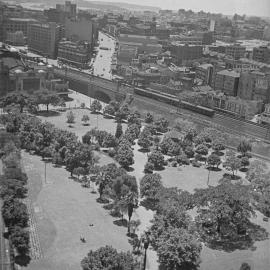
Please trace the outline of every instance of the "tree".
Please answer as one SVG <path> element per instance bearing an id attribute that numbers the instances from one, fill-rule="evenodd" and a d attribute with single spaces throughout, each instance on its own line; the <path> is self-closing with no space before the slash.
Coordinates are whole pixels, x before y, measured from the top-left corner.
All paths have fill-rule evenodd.
<path id="1" fill-rule="evenodd" d="M 157 132 L 165 133 L 168 130 L 169 122 L 167 119 L 163 118 L 160 118 L 153 122 L 155 129 L 156 127 Z"/>
<path id="2" fill-rule="evenodd" d="M 87 115 L 83 115 L 82 119 L 80 120 L 85 123 L 83 124 L 86 125 L 87 125 L 90 120 L 89 116 Z"/>
<path id="3" fill-rule="evenodd" d="M 178 228 L 168 227 L 160 236 L 157 242 L 157 253 L 159 258 L 159 262 L 167 268 L 165 269 L 181 269 L 179 268 L 188 269 L 195 268 L 198 266 L 199 262 L 200 253 L 202 249 L 202 246 L 200 242 L 198 242 L 196 235 L 193 234 L 182 228 Z"/>
<path id="4" fill-rule="evenodd" d="M 249 141 L 248 141 L 244 139 L 245 140 L 241 140 L 240 144 L 238 145 L 237 150 L 239 152 L 241 152 L 242 156 L 246 156 L 247 152 L 251 152 L 252 148 L 252 147 Z"/>
<path id="5" fill-rule="evenodd" d="M 91 105 L 90 107 L 90 111 L 94 113 L 96 113 L 100 111 L 101 111 L 102 107 L 101 103 L 99 102 L 101 101 L 95 100 L 94 100 Z"/>
<path id="6" fill-rule="evenodd" d="M 140 191 L 141 197 L 145 197 L 148 200 L 157 201 L 158 199 L 157 195 L 158 195 L 159 192 L 163 187 L 160 175 L 156 173 L 152 174 L 147 174 L 141 179 L 140 184 Z"/>
<path id="7" fill-rule="evenodd" d="M 90 145 L 91 144 L 92 134 L 89 130 L 85 135 L 82 136 L 82 141 L 85 145 L 86 144 Z"/>
<path id="8" fill-rule="evenodd" d="M 266 163 L 258 160 L 255 160 L 251 162 L 248 172 L 246 177 L 249 182 L 253 182 L 255 180 L 259 178 L 263 175 L 268 171 L 268 167 Z"/>
<path id="9" fill-rule="evenodd" d="M 141 116 L 139 112 L 137 111 L 133 112 L 135 113 L 131 113 L 128 115 L 127 122 L 128 120 L 128 125 L 135 124 L 141 127 L 141 122 L 140 118 Z"/>
<path id="10" fill-rule="evenodd" d="M 72 111 L 68 111 L 66 115 L 67 119 L 67 123 L 71 124 L 74 123 L 75 119 L 75 116 L 73 112 Z"/>
<path id="11" fill-rule="evenodd" d="M 28 218 L 29 220 L 27 209 L 25 204 L 21 202 L 18 199 L 10 198 L 6 200 L 5 199 L 2 209 L 2 215 L 4 220 L 7 227 L 11 227 L 15 226 L 26 227 L 28 223 Z"/>
<path id="12" fill-rule="evenodd" d="M 7 95 L 3 98 L 1 100 L 1 105 L 2 107 L 6 107 L 13 104 L 18 104 L 20 108 L 20 113 L 23 113 L 24 108 L 33 104 L 33 98 L 26 93 L 21 91 L 19 92 L 15 91 Z"/>
<path id="13" fill-rule="evenodd" d="M 195 152 L 196 150 L 196 153 L 203 155 L 207 155 L 208 153 L 208 148 L 205 144 L 201 144 L 197 146 Z"/>
<path id="14" fill-rule="evenodd" d="M 225 143 L 223 139 L 222 138 L 219 138 L 215 139 L 212 143 L 212 148 L 215 152 L 219 152 L 225 149 Z"/>
<path id="15" fill-rule="evenodd" d="M 95 251 L 90 250 L 87 256 L 82 260 L 81 265 L 83 270 L 94 270 L 92 269 L 99 270 L 134 270 L 137 265 L 137 263 L 130 252 L 119 252 L 115 249 L 110 246 L 106 246 L 100 248 Z"/>
<path id="16" fill-rule="evenodd" d="M 111 134 L 109 133 L 108 132 L 104 138 L 102 145 L 102 147 L 115 147 L 117 146 L 117 142 L 115 137 Z"/>
<path id="17" fill-rule="evenodd" d="M 24 229 L 23 229 L 20 227 L 16 226 L 12 228 L 10 236 L 10 239 L 13 245 L 17 250 L 19 254 L 24 255 L 28 254 L 29 253 L 30 245 L 30 239 L 29 232 Z"/>
<path id="18" fill-rule="evenodd" d="M 116 158 L 119 163 L 122 167 L 127 168 L 133 164 L 134 162 L 134 158 L 133 160 L 134 155 L 132 149 L 131 150 L 130 146 L 121 144 L 117 152 L 117 156 Z"/>
<path id="19" fill-rule="evenodd" d="M 139 136 L 138 141 L 138 145 L 142 147 L 144 149 L 149 150 L 150 147 L 152 143 L 151 138 L 151 134 L 150 134 L 147 132 L 142 132 Z"/>
<path id="20" fill-rule="evenodd" d="M 255 215 L 255 213 L 250 203 L 250 195 L 249 189 L 250 187 L 239 184 L 232 184 L 229 180 L 215 187 L 212 186 L 207 189 L 196 190 L 194 197 L 199 215 L 195 218 L 204 236 L 208 239 L 217 239 L 229 236 L 233 239 L 239 235 L 242 231 L 246 229 L 250 218 Z"/>
<path id="21" fill-rule="evenodd" d="M 248 157 L 244 156 L 241 158 L 241 166 L 245 168 L 244 169 L 248 166 L 249 166 L 250 163 Z"/>
<path id="22" fill-rule="evenodd" d="M 57 93 L 52 91 L 46 90 L 43 90 L 35 92 L 35 98 L 36 96 L 35 102 L 38 106 L 39 105 L 41 104 L 46 106 L 47 111 L 47 113 L 49 109 L 49 105 L 56 106 L 60 105 L 63 101 L 62 100 Z"/>
<path id="23" fill-rule="evenodd" d="M 251 270 L 251 268 L 249 264 L 247 263 L 242 263 L 242 264 L 239 270 Z"/>
<path id="24" fill-rule="evenodd" d="M 106 115 L 115 115 L 115 111 L 116 112 L 114 107 L 111 105 L 109 104 L 105 106 L 103 110 L 103 114 Z"/>
<path id="25" fill-rule="evenodd" d="M 129 115 L 130 111 L 128 107 L 128 104 L 127 106 L 126 104 L 122 106 L 115 114 L 117 122 L 121 122 L 122 120 L 127 119 L 128 115 Z"/>
<path id="26" fill-rule="evenodd" d="M 153 115 L 152 114 L 148 112 L 146 115 L 145 119 L 145 123 L 149 124 L 153 123 L 154 119 Z"/>
<path id="27" fill-rule="evenodd" d="M 193 149 L 193 147 L 189 146 L 187 147 L 186 147 L 184 151 L 188 158 L 193 158 L 195 153 Z"/>
<path id="28" fill-rule="evenodd" d="M 234 154 L 236 153 L 232 153 L 230 151 L 226 158 L 225 163 L 224 161 L 223 165 L 227 170 L 232 172 L 232 176 L 234 177 L 236 172 L 241 168 L 241 160 Z"/>
<path id="29" fill-rule="evenodd" d="M 219 156 L 215 154 L 211 154 L 207 159 L 207 164 L 211 167 L 217 166 L 216 167 L 217 169 L 220 164 L 221 164 L 221 160 Z"/>
<path id="30" fill-rule="evenodd" d="M 148 162 L 145 164 L 144 171 L 146 173 L 153 173 L 154 167 L 154 165 L 152 163 Z"/>
<path id="31" fill-rule="evenodd" d="M 118 122 L 117 124 L 115 136 L 118 140 L 121 136 L 122 136 L 123 132 L 121 123 Z"/>
<path id="32" fill-rule="evenodd" d="M 155 169 L 159 169 L 163 168 L 164 162 L 164 158 L 163 154 L 159 151 L 154 150 L 153 153 L 152 151 L 148 157 L 148 162 L 152 163 L 153 164 Z"/>
<path id="33" fill-rule="evenodd" d="M 179 143 L 174 142 L 171 138 L 165 137 L 161 143 L 160 144 L 160 148 L 162 153 L 165 154 L 172 156 L 174 156 L 179 155 L 181 151 L 181 147 Z"/>

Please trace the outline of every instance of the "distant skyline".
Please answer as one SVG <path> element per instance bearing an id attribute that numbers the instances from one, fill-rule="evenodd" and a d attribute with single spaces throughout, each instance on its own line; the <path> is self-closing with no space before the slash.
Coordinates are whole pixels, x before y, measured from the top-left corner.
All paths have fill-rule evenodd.
<path id="1" fill-rule="evenodd" d="M 133 4 L 146 5 L 159 7 L 163 9 L 170 9 L 177 10 L 181 8 L 190 9 L 194 11 L 198 11 L 202 10 L 206 12 L 218 13 L 222 13 L 226 15 L 232 15 L 236 13 L 242 15 L 242 14 L 251 15 L 270 17 L 270 0 L 103 0 L 106 2 L 123 2 Z M 96 1 L 104 1 L 102 0 L 93 0 Z"/>

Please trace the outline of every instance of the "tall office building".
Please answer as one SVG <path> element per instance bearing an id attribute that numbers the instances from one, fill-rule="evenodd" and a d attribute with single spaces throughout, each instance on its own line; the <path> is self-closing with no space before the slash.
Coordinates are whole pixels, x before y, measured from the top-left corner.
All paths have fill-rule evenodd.
<path id="1" fill-rule="evenodd" d="M 29 49 L 42 55 L 47 56 L 53 58 L 55 58 L 57 54 L 57 49 L 58 43 L 61 37 L 61 27 L 55 23 L 51 23 L 43 24 L 39 23 L 41 24 L 33 24 L 29 26 L 28 39 L 28 43 Z"/>

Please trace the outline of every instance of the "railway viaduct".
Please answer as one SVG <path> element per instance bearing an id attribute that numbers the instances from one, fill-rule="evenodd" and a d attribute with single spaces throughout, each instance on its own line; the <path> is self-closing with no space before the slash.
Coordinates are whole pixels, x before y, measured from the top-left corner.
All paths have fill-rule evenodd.
<path id="1" fill-rule="evenodd" d="M 81 71 L 71 70 L 68 71 L 56 68 L 54 70 L 55 77 L 63 79 L 68 80 L 70 89 L 72 89 L 78 92 L 99 100 L 109 103 L 112 99 L 113 100 L 121 101 L 125 99 L 127 94 L 133 94 L 133 88 L 99 77 L 80 72 Z"/>

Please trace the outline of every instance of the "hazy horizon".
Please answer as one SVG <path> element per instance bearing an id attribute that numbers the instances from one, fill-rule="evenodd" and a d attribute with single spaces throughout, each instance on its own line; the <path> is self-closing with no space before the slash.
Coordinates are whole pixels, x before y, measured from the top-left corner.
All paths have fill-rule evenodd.
<path id="1" fill-rule="evenodd" d="M 262 16 L 270 17 L 270 0 L 228 0 L 224 1 L 212 0 L 188 0 L 190 1 L 176 0 L 140 0 L 88 0 L 86 1 L 107 2 L 121 2 L 148 6 L 152 6 L 159 7 L 163 9 L 170 9 L 177 10 L 181 8 L 190 9 L 194 11 L 198 11 L 202 10 L 206 12 L 221 13 L 228 15 L 232 15 L 236 13 L 241 14 L 251 15 Z"/>

